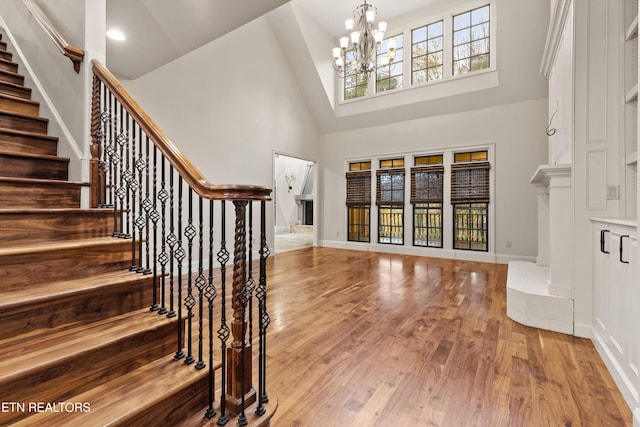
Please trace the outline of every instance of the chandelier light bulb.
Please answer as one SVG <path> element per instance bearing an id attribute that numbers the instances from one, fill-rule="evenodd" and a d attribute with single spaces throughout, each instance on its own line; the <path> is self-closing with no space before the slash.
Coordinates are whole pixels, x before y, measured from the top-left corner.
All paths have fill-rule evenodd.
<path id="1" fill-rule="evenodd" d="M 381 57 L 381 65 L 384 66 L 388 65 L 390 62 L 390 58 L 386 55 Z"/>
<path id="2" fill-rule="evenodd" d="M 389 51 L 397 49 L 396 48 L 396 40 L 394 37 L 387 39 L 388 45 L 388 47 Z"/>
<path id="3" fill-rule="evenodd" d="M 344 49 L 345 49 L 348 47 L 349 39 L 348 37 L 344 36 L 340 38 L 340 47 Z"/>
<path id="4" fill-rule="evenodd" d="M 341 55 L 342 49 L 338 47 L 334 47 L 333 50 L 332 49 L 334 59 L 336 59 L 340 57 Z"/>
<path id="5" fill-rule="evenodd" d="M 354 20 L 350 18 L 345 20 L 345 26 L 347 31 L 352 31 L 353 29 L 354 24 Z"/>
<path id="6" fill-rule="evenodd" d="M 378 30 L 384 33 L 387 29 L 387 22 L 385 21 L 380 21 L 378 24 Z"/>
<path id="7" fill-rule="evenodd" d="M 380 31 L 374 31 L 374 38 L 375 42 L 379 44 L 380 43 L 383 41 L 384 37 L 384 32 Z"/>
<path id="8" fill-rule="evenodd" d="M 351 42 L 354 44 L 358 44 L 360 40 L 360 31 L 353 31 L 351 34 Z"/>
<path id="9" fill-rule="evenodd" d="M 368 23 L 372 23 L 374 21 L 376 13 L 375 9 L 371 7 L 372 8 L 367 9 L 365 13 L 366 13 L 366 20 Z"/>

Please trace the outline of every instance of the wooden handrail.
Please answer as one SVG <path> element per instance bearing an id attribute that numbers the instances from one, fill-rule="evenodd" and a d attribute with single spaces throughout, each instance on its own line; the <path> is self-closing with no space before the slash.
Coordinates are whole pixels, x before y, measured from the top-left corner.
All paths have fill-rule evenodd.
<path id="1" fill-rule="evenodd" d="M 36 20 L 43 28 L 53 41 L 60 52 L 72 61 L 74 70 L 78 73 L 85 54 L 84 50 L 69 44 L 55 28 L 51 22 L 41 9 L 31 0 L 22 0 L 23 3 L 28 9 Z"/>
<path id="2" fill-rule="evenodd" d="M 111 73 L 108 69 L 101 64 L 97 59 L 91 61 L 94 75 L 101 80 L 149 138 L 151 139 L 173 167 L 199 196 L 211 200 L 270 200 L 271 189 L 266 187 L 249 185 L 217 185 L 211 184 L 153 120 Z"/>

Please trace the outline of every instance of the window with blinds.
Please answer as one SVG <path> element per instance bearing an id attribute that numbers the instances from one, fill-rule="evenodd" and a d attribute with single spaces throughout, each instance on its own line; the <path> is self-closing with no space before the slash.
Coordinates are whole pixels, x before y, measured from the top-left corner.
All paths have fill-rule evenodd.
<path id="1" fill-rule="evenodd" d="M 384 160 L 380 162 L 381 169 L 377 170 L 376 201 L 378 208 L 378 243 L 404 245 L 404 215 L 405 169 L 398 166 L 404 166 L 404 159 L 393 159 L 391 160 Z"/>
<path id="2" fill-rule="evenodd" d="M 488 251 L 488 205 L 490 201 L 490 163 L 486 161 L 487 157 L 486 152 L 472 152 L 468 153 L 456 153 L 455 160 L 464 162 L 451 165 L 451 200 L 454 212 L 454 248 L 467 250 Z"/>
<path id="3" fill-rule="evenodd" d="M 413 246 L 437 247 L 442 249 L 443 243 L 442 205 L 443 201 L 444 167 L 441 165 L 419 166 L 411 168 L 411 197 L 410 201 L 413 206 L 413 213 L 414 217 L 413 226 Z M 427 164 L 431 163 L 428 161 L 423 161 L 422 158 L 416 158 L 416 165 Z M 442 156 L 428 156 L 431 157 L 439 157 L 440 164 L 442 161 Z"/>
<path id="4" fill-rule="evenodd" d="M 348 224 L 347 237 L 348 241 L 365 242 L 370 242 L 370 208 L 372 195 L 371 192 L 371 162 L 355 162 L 349 164 L 349 170 L 346 174 L 346 189 L 347 223 Z"/>

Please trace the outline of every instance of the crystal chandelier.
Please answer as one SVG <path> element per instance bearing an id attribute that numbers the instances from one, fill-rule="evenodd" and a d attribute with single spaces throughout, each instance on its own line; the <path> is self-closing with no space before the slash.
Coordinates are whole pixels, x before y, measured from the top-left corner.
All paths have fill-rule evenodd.
<path id="1" fill-rule="evenodd" d="M 333 48 L 333 67 L 342 78 L 345 73 L 345 68 L 349 68 L 353 71 L 359 73 L 370 73 L 376 69 L 378 47 L 383 41 L 387 25 L 386 21 L 380 21 L 376 27 L 374 22 L 378 10 L 365 1 L 353 11 L 354 18 L 345 19 L 345 24 L 347 35 L 339 39 L 340 47 Z M 387 39 L 388 49 L 387 54 L 381 58 L 381 65 L 386 65 L 395 58 L 395 38 Z"/>

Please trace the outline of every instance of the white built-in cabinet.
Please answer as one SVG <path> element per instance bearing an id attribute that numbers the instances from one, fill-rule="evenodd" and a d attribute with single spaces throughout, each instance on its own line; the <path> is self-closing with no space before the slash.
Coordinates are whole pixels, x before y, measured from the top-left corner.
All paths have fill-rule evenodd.
<path id="1" fill-rule="evenodd" d="M 593 340 L 599 351 L 607 357 L 603 358 L 620 387 L 628 402 L 636 402 L 640 386 L 640 339 L 637 325 L 640 323 L 640 291 L 637 279 L 637 242 L 635 222 L 622 220 L 593 219 L 593 237 L 594 249 L 593 266 Z"/>

